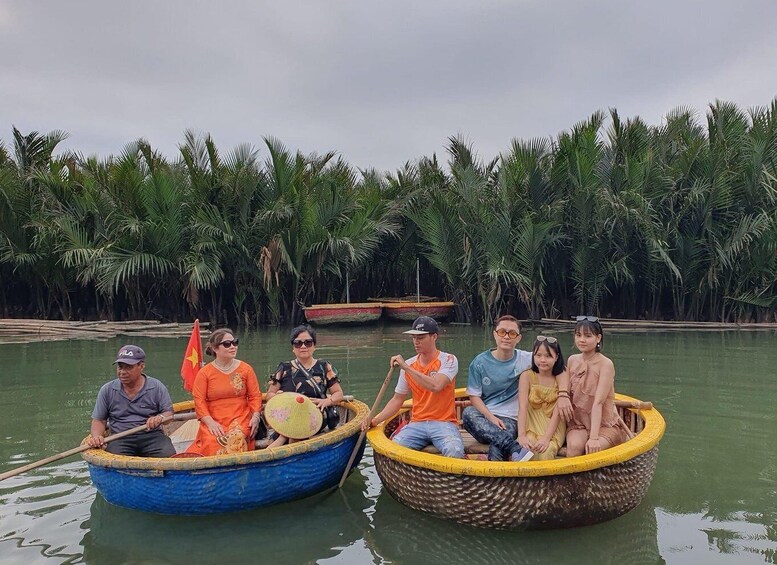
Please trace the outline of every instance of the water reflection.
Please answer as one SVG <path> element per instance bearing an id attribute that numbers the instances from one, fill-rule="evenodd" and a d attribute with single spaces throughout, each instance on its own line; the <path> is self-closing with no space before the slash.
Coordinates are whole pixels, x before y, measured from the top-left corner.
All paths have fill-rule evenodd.
<path id="1" fill-rule="evenodd" d="M 664 563 L 658 548 L 656 515 L 652 507 L 644 504 L 618 519 L 595 526 L 559 531 L 496 531 L 465 526 L 408 509 L 397 502 L 384 490 L 378 498 L 368 539 L 375 550 L 386 561 L 400 563 L 411 562 L 441 564 L 482 562 L 487 563 L 553 563 L 579 561 L 590 563 L 612 563 L 615 549 L 618 562 L 633 564 L 647 564 Z M 558 542 L 563 532 L 563 543 Z"/>
<path id="2" fill-rule="evenodd" d="M 81 548 L 78 544 L 78 529 L 76 524 L 89 514 L 89 505 L 94 491 L 83 463 L 69 463 L 60 466 L 41 470 L 2 481 L 0 491 L 0 556 L 11 556 L 9 563 L 31 563 L 51 559 L 58 563 L 74 562 L 79 560 L 82 554 Z"/>
<path id="3" fill-rule="evenodd" d="M 334 490 L 300 501 L 247 512 L 205 517 L 182 517 L 155 515 L 117 507 L 108 503 L 98 494 L 91 506 L 91 516 L 81 526 L 85 532 L 81 542 L 84 548 L 84 560 L 88 563 L 111 563 L 142 559 L 155 563 L 177 563 L 254 562 L 270 559 L 275 563 L 312 563 L 339 555 L 342 550 L 363 538 L 367 522 L 364 510 L 372 503 L 355 488 L 347 488 L 342 491 Z"/>
<path id="4" fill-rule="evenodd" d="M 777 333 L 657 333 L 645 334 L 608 334 L 607 351 L 616 362 L 616 387 L 626 393 L 655 403 L 667 421 L 654 480 L 641 506 L 615 521 L 585 528 L 536 532 L 498 532 L 471 528 L 433 518 L 404 507 L 383 492 L 368 448 L 358 471 L 347 480 L 343 491 L 246 513 L 206 518 L 177 518 L 145 514 L 110 506 L 94 494 L 85 464 L 76 457 L 0 482 L 0 563 L 97 563 L 253 562 L 272 559 L 281 563 L 421 563 L 505 562 L 610 563 L 777 563 L 777 452 L 771 447 L 777 427 L 777 413 L 771 405 L 777 395 Z M 0 469 L 4 470 L 77 446 L 88 430 L 89 414 L 99 387 L 112 376 L 111 363 L 124 338 L 105 340 L 0 345 L 0 438 Z M 402 325 L 321 330 L 320 354 L 339 368 L 346 392 L 371 404 L 384 378 L 390 353 L 412 353 Z M 253 365 L 262 379 L 290 354 L 287 328 L 241 334 L 241 356 Z M 186 339 L 147 339 L 137 342 L 150 353 L 148 371 L 166 383 L 176 401 L 186 399 L 178 374 Z M 446 325 L 440 346 L 458 355 L 462 369 L 457 383 L 465 384 L 467 362 L 491 343 L 488 329 Z M 522 345 L 530 344 L 537 333 L 550 333 L 539 328 L 525 328 Z M 566 352 L 571 352 L 571 332 L 557 333 Z"/>
<path id="5" fill-rule="evenodd" d="M 733 515 L 725 520 L 718 520 L 702 513 L 674 514 L 661 509 L 657 511 L 660 532 L 659 543 L 665 555 L 682 555 L 686 562 L 708 562 L 712 553 L 739 563 L 777 563 L 777 529 L 774 511 L 769 515 L 750 515 L 743 513 Z"/>

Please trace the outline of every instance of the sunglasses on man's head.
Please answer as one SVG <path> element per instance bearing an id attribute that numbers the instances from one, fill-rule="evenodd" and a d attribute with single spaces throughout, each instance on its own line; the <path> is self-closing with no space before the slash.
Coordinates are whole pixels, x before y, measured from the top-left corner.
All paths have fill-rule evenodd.
<path id="1" fill-rule="evenodd" d="M 236 338 L 232 340 L 225 340 L 217 344 L 226 348 L 229 348 L 233 346 L 238 346 L 239 344 L 239 339 Z"/>
<path id="2" fill-rule="evenodd" d="M 597 322 L 599 321 L 599 318 L 594 316 L 576 316 L 575 319 L 578 322 L 582 321 Z"/>
<path id="3" fill-rule="evenodd" d="M 314 344 L 314 340 L 310 339 L 303 340 L 296 339 L 291 341 L 291 345 L 292 344 L 294 348 L 299 348 L 303 346 L 303 345 L 308 348 L 312 347 Z"/>
<path id="4" fill-rule="evenodd" d="M 554 344 L 558 342 L 557 338 L 553 337 L 548 337 L 540 335 L 535 339 L 539 342 L 546 342 L 552 344 Z"/>
<path id="5" fill-rule="evenodd" d="M 514 330 L 506 330 L 502 328 L 500 328 L 495 330 L 495 332 L 499 337 L 503 337 L 507 336 L 511 339 L 513 339 L 517 338 L 520 334 L 520 333 Z"/>

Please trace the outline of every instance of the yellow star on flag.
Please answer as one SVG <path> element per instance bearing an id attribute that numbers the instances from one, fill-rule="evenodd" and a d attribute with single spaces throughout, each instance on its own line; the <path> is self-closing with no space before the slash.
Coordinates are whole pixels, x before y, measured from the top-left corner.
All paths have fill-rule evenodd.
<path id="1" fill-rule="evenodd" d="M 186 359 L 190 361 L 192 365 L 192 367 L 197 367 L 199 362 L 199 358 L 198 353 L 196 349 L 192 349 L 191 353 Z"/>

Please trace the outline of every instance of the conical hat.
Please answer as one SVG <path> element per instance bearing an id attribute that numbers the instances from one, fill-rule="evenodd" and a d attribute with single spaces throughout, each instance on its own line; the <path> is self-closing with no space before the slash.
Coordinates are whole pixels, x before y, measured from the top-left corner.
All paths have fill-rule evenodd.
<path id="1" fill-rule="evenodd" d="M 297 393 L 289 392 L 283 392 L 272 397 L 267 403 L 265 409 L 265 417 L 269 425 L 280 434 L 289 438 L 298 439 L 308 438 L 316 434 L 321 428 L 323 420 L 322 413 L 308 397 Z"/>

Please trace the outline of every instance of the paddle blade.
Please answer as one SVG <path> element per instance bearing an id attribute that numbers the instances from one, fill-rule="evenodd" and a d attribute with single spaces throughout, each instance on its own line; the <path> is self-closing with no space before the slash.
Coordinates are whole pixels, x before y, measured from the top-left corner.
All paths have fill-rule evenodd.
<path id="1" fill-rule="evenodd" d="M 186 348 L 181 368 L 181 374 L 184 389 L 191 392 L 195 378 L 202 365 L 203 358 L 198 318 L 196 319 L 194 325 L 189 341 Z"/>

